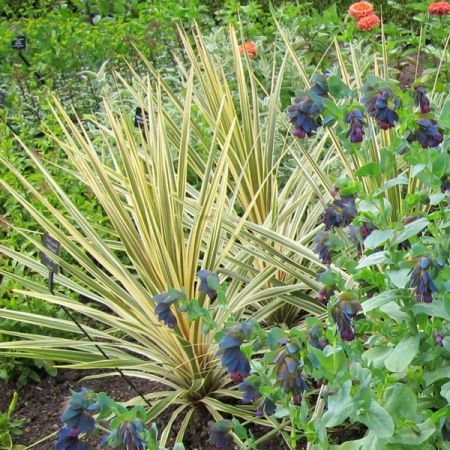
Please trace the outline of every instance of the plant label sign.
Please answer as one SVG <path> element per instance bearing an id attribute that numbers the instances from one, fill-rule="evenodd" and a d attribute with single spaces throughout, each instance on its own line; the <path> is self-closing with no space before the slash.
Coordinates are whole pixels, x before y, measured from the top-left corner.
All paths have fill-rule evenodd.
<path id="1" fill-rule="evenodd" d="M 42 244 L 51 252 L 59 256 L 61 249 L 61 245 L 59 241 L 58 241 L 52 236 L 49 233 L 45 232 L 42 238 Z M 59 264 L 47 254 L 41 251 L 41 262 L 51 271 L 56 274 L 59 272 Z"/>
<path id="2" fill-rule="evenodd" d="M 137 107 L 136 109 L 134 122 L 134 126 L 138 128 L 144 128 L 145 125 L 149 126 L 149 119 L 150 121 L 149 113 L 142 108 L 141 107 Z"/>
<path id="3" fill-rule="evenodd" d="M 26 36 L 17 36 L 15 40 L 12 41 L 12 48 L 16 50 L 22 50 L 26 49 Z"/>

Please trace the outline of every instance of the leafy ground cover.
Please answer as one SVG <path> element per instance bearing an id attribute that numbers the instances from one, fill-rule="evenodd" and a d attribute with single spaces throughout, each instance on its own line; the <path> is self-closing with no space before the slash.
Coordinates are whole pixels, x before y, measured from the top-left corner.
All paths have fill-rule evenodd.
<path id="1" fill-rule="evenodd" d="M 200 409 L 209 422 L 208 444 L 219 448 L 262 448 L 276 438 L 289 448 L 432 448 L 448 447 L 449 313 L 448 159 L 450 116 L 448 93 L 448 11 L 443 3 L 413 6 L 419 28 L 403 29 L 392 23 L 381 24 L 379 5 L 357 4 L 344 19 L 336 7 L 297 16 L 302 7 L 287 5 L 271 16 L 247 6 L 239 30 L 220 28 L 209 34 L 152 24 L 161 47 L 141 48 L 125 37 L 142 31 L 150 11 L 122 12 L 123 20 L 97 13 L 85 24 L 70 8 L 35 23 L 46 46 L 48 24 L 64 16 L 68 26 L 90 33 L 91 41 L 75 34 L 67 48 L 91 55 L 86 66 L 68 53 L 43 89 L 37 65 L 9 83 L 4 119 L 3 176 L 5 241 L 3 247 L 2 354 L 7 357 L 3 378 L 12 376 L 11 367 L 27 358 L 54 374 L 54 366 L 80 370 L 107 370 L 99 381 L 121 374 L 142 380 L 125 409 L 97 391 L 84 390 L 74 393 L 63 414 L 56 448 L 87 448 L 94 440 L 107 448 L 128 444 L 183 448 Z M 91 44 L 107 36 L 108 51 L 117 58 L 114 77 L 105 67 L 96 75 L 86 71 L 100 62 L 105 50 Z M 41 242 L 44 230 L 61 244 L 61 254 Z M 72 92 L 56 82 L 66 64 L 68 81 L 76 80 Z M 402 61 L 409 52 L 409 77 L 401 86 Z M 54 83 L 61 99 L 43 103 Z M 20 141 L 14 140 L 10 131 L 20 125 Z M 130 66 L 119 59 L 121 52 L 130 53 Z M 46 254 L 47 268 L 36 259 L 40 251 Z M 45 119 L 47 135 L 41 135 L 41 118 Z M 30 367 L 26 373 L 36 378 L 37 369 Z M 150 424 L 160 419 L 158 434 Z M 70 34 L 61 27 L 60 40 Z"/>

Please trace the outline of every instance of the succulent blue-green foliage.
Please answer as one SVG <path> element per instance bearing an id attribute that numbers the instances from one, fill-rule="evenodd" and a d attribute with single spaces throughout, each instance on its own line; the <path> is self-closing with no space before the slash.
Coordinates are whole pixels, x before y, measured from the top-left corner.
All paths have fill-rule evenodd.
<path id="1" fill-rule="evenodd" d="M 399 117 L 397 113 L 391 106 L 395 108 L 399 106 L 398 99 L 393 97 L 393 91 L 388 87 L 379 87 L 377 88 L 369 85 L 366 89 L 366 94 L 362 99 L 367 111 L 368 115 L 376 120 L 381 129 L 386 130 L 394 128 L 399 119 Z"/>
<path id="2" fill-rule="evenodd" d="M 72 397 L 68 406 L 62 414 L 62 421 L 68 429 L 78 429 L 79 432 L 88 434 L 95 430 L 96 422 L 91 413 L 96 411 L 98 407 L 96 403 L 96 396 L 94 392 L 85 388 L 83 388 L 78 392 L 73 393 Z"/>
<path id="3" fill-rule="evenodd" d="M 56 450 L 89 450 L 90 446 L 84 442 L 79 439 L 80 430 L 76 428 L 72 428 L 64 427 L 58 433 L 56 444 Z"/>
<path id="4" fill-rule="evenodd" d="M 233 438 L 230 434 L 233 428 L 233 424 L 230 420 L 222 419 L 215 423 L 211 421 L 209 423 L 209 439 L 212 445 L 217 449 L 224 450 L 229 449 L 233 447 Z"/>
<path id="5" fill-rule="evenodd" d="M 411 286 L 415 289 L 416 299 L 421 302 L 431 303 L 433 299 L 433 293 L 438 291 L 438 290 L 432 278 L 432 274 L 433 268 L 437 265 L 431 258 L 425 257 L 421 257 L 415 266 L 411 271 L 410 275 L 411 279 Z"/>
<path id="6" fill-rule="evenodd" d="M 203 269 L 198 272 L 197 275 L 200 279 L 200 283 L 199 290 L 202 292 L 206 293 L 211 300 L 215 300 L 217 297 L 217 289 L 220 283 L 219 278 L 217 274 L 209 270 Z"/>

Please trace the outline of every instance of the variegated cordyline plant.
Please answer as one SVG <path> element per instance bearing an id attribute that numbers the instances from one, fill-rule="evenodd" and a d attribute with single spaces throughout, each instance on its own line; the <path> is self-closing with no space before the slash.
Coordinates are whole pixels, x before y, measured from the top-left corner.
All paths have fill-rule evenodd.
<path id="1" fill-rule="evenodd" d="M 22 146 L 45 179 L 53 197 L 51 202 L 5 159 L 0 159 L 25 189 L 16 189 L 4 179 L 0 184 L 30 215 L 41 228 L 59 241 L 63 249 L 61 257 L 51 255 L 60 265 L 62 272 L 54 277 L 54 293 L 49 293 L 46 286 L 14 274 L 2 272 L 24 287 L 16 294 L 37 298 L 68 309 L 81 319 L 95 320 L 99 327 L 84 325 L 93 341 L 86 340 L 75 324 L 68 320 L 3 309 L 0 317 L 72 333 L 72 338 L 54 338 L 50 333 L 32 334 L 4 331 L 16 339 L 12 342 L 0 344 L 3 354 L 54 361 L 56 365 L 73 369 L 104 369 L 104 377 L 117 375 L 116 367 L 128 375 L 159 382 L 167 388 L 163 391 L 144 393 L 153 406 L 148 415 L 150 421 L 172 404 L 176 408 L 161 436 L 161 445 L 166 444 L 173 422 L 181 418 L 182 424 L 176 440 L 180 442 L 196 407 L 202 403 L 216 420 L 223 414 L 232 414 L 243 419 L 254 419 L 249 407 L 229 405 L 229 400 L 241 396 L 220 363 L 214 333 L 203 334 L 202 320 L 190 321 L 187 313 L 173 309 L 177 325 L 172 330 L 157 318 L 153 298 L 169 289 L 184 290 L 187 299 L 197 298 L 203 308 L 210 308 L 212 317 L 219 328 L 229 321 L 241 318 L 263 320 L 286 301 L 307 314 L 321 315 L 325 309 L 312 298 L 319 285 L 315 275 L 323 266 L 308 245 L 319 218 L 319 210 L 309 216 L 304 213 L 313 196 L 306 183 L 308 163 L 297 170 L 288 187 L 278 194 L 276 173 L 282 159 L 290 150 L 290 141 L 278 133 L 276 123 L 284 115 L 277 102 L 283 71 L 273 77 L 268 96 L 274 99 L 263 115 L 258 109 L 258 92 L 255 85 L 248 91 L 234 33 L 231 40 L 241 94 L 235 98 L 220 68 L 208 56 L 199 35 L 194 49 L 184 40 L 192 67 L 186 71 L 183 88 L 173 92 L 156 72 L 142 81 L 137 75 L 131 84 L 123 79 L 128 96 L 148 112 L 148 121 L 140 131 L 133 128 L 128 109 L 105 98 L 103 119 L 97 122 L 94 134 L 78 117 L 74 121 L 56 100 L 52 108 L 64 137 L 52 136 L 54 142 L 67 154 L 69 165 L 61 168 L 83 181 L 97 199 L 108 219 L 108 225 L 100 227 L 79 211 L 67 192 L 63 191 L 43 160 L 37 157 L 23 141 Z M 197 272 L 201 269 L 213 271 L 229 281 L 226 307 L 216 307 L 198 288 Z M 36 259 L 2 246 L 2 253 L 46 278 L 48 270 Z M 47 252 L 38 235 L 24 235 L 39 251 Z M 260 418 L 256 422 L 276 429 L 280 428 L 279 420 Z M 103 306 L 106 312 L 78 301 L 81 295 Z M 285 236 L 279 233 L 274 221 L 282 228 L 292 226 L 295 230 Z M 201 182 L 195 184 L 189 182 L 189 173 L 194 173 Z M 110 357 L 107 361 L 98 351 L 97 345 Z M 130 404 L 142 402 L 138 397 Z"/>

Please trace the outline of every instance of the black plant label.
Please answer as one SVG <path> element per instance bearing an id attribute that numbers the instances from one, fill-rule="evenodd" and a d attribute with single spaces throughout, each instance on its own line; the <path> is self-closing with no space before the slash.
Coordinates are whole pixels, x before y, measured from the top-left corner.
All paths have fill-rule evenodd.
<path id="1" fill-rule="evenodd" d="M 47 232 L 43 234 L 42 243 L 46 249 L 58 256 L 60 255 L 61 247 L 61 243 L 52 236 Z M 41 256 L 41 262 L 51 271 L 55 274 L 59 272 L 59 264 L 47 254 L 43 252 L 39 255 Z"/>
<path id="2" fill-rule="evenodd" d="M 26 36 L 17 36 L 15 40 L 12 41 L 12 48 L 16 50 L 22 50 L 26 49 Z"/>
<path id="3" fill-rule="evenodd" d="M 136 109 L 134 122 L 134 126 L 143 129 L 146 125 L 148 128 L 150 118 L 149 113 L 142 108 L 141 107 L 137 107 Z"/>

